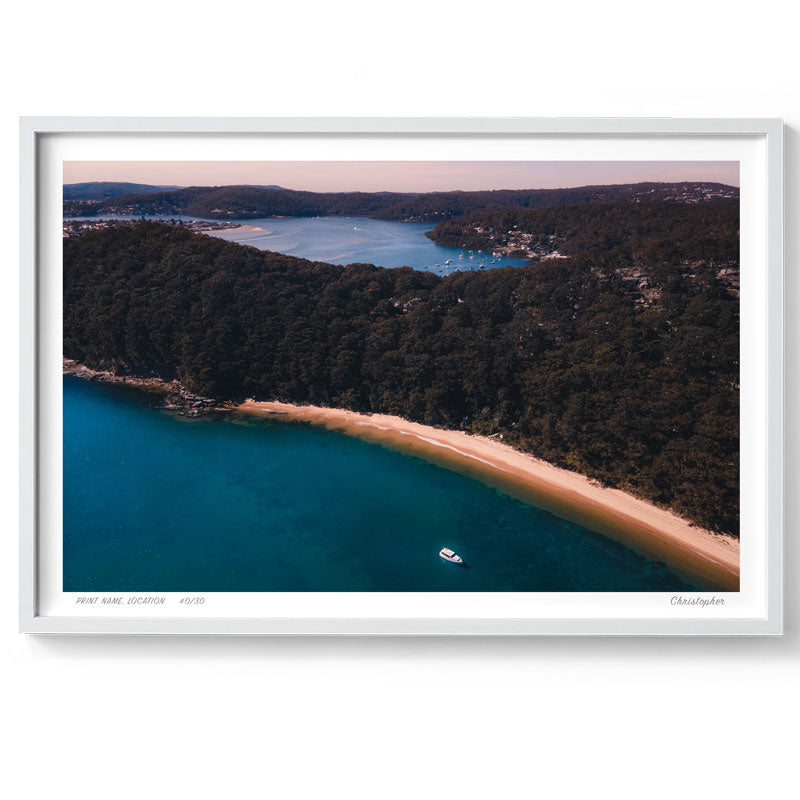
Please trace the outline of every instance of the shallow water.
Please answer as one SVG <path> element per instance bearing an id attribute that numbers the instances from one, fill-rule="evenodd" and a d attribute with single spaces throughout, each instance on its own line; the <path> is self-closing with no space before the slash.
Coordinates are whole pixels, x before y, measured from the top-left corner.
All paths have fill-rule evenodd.
<path id="1" fill-rule="evenodd" d="M 693 589 L 663 566 L 649 561 L 616 542 L 509 497 L 473 479 L 360 439 L 299 423 L 252 420 L 239 416 L 190 419 L 153 409 L 159 398 L 125 387 L 93 384 L 66 375 L 64 379 L 64 590 L 71 591 L 684 591 Z M 463 569 L 440 560 L 437 552 L 445 545 L 463 556 L 468 566 Z"/>

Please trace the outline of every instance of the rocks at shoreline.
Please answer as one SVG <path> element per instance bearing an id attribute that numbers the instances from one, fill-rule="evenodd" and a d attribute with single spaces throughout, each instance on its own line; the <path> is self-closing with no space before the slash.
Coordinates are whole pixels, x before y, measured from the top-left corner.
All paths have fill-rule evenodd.
<path id="1" fill-rule="evenodd" d="M 200 396 L 189 391 L 177 380 L 167 381 L 157 377 L 144 378 L 136 376 L 120 375 L 108 370 L 95 370 L 72 359 L 63 358 L 63 372 L 88 381 L 122 384 L 158 393 L 165 395 L 163 409 L 178 411 L 185 416 L 198 417 L 203 410 L 213 410 L 222 407 L 216 399 Z"/>
<path id="2" fill-rule="evenodd" d="M 164 408 L 170 410 L 177 410 L 187 416 L 195 417 L 200 415 L 201 410 L 211 410 L 219 408 L 218 402 L 212 399 L 192 394 L 181 388 L 180 391 L 169 394 L 165 400 Z"/>

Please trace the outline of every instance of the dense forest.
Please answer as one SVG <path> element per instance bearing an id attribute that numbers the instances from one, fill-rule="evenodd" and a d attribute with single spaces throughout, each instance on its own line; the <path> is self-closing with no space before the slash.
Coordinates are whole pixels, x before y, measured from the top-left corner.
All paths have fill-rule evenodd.
<path id="1" fill-rule="evenodd" d="M 519 208 L 550 208 L 585 203 L 675 200 L 690 203 L 724 200 L 735 203 L 738 199 L 738 189 L 720 183 L 648 183 L 551 189 L 437 192 L 417 194 L 386 192 L 367 193 L 359 192 L 319 193 L 278 188 L 246 186 L 192 187 L 155 193 L 122 195 L 102 200 L 64 200 L 64 216 L 115 214 L 149 215 L 154 214 L 180 214 L 213 219 L 251 219 L 276 216 L 360 216 L 391 220 L 439 221 L 486 209 Z"/>
<path id="2" fill-rule="evenodd" d="M 64 355 L 98 369 L 178 378 L 192 391 L 220 398 L 255 397 L 395 414 L 420 422 L 486 434 L 502 432 L 506 441 L 547 460 L 663 504 L 709 528 L 738 535 L 738 297 L 716 268 L 718 246 L 730 257 L 730 220 L 700 205 L 682 205 L 683 224 L 652 225 L 649 212 L 630 203 L 628 220 L 618 207 L 587 243 L 613 241 L 614 247 L 586 247 L 567 258 L 546 260 L 524 267 L 437 275 L 408 268 L 384 269 L 363 263 L 341 267 L 258 250 L 153 222 L 94 231 L 64 242 Z M 709 213 L 720 221 L 709 227 Z"/>

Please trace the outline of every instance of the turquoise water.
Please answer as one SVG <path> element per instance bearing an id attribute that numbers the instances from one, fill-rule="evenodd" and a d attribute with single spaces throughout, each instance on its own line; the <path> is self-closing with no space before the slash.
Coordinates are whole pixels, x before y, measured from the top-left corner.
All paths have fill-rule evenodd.
<path id="1" fill-rule="evenodd" d="M 92 384 L 67 376 L 64 381 L 64 591 L 640 591 L 684 591 L 692 589 L 663 566 L 648 561 L 618 543 L 508 497 L 473 479 L 358 439 L 298 423 L 246 420 L 240 417 L 190 419 L 152 408 L 159 399 L 124 387 Z M 467 561 L 465 569 L 446 563 L 437 556 L 441 546 L 451 547 Z"/>
<path id="2" fill-rule="evenodd" d="M 424 234 L 435 226 L 428 223 L 413 223 L 385 221 L 354 217 L 325 217 L 321 218 L 272 218 L 241 220 L 241 225 L 260 229 L 255 231 L 243 230 L 213 231 L 209 234 L 226 240 L 308 259 L 343 265 L 361 262 L 389 268 L 407 266 L 443 275 L 459 270 L 466 271 L 480 269 L 481 264 L 487 269 L 509 266 L 521 266 L 528 262 L 524 259 L 501 257 L 492 259 L 493 254 L 438 246 Z M 165 220 L 171 217 L 152 216 L 147 218 Z M 196 218 L 178 217 L 187 220 Z M 106 218 L 125 218 L 110 216 Z"/>

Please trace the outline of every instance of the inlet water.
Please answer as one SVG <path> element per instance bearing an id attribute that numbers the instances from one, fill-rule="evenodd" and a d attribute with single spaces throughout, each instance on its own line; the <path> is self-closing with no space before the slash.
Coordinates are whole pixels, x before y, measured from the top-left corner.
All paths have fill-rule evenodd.
<path id="1" fill-rule="evenodd" d="M 354 217 L 321 217 L 315 218 L 268 218 L 233 221 L 239 222 L 242 228 L 207 232 L 212 236 L 265 250 L 269 250 L 308 259 L 343 265 L 354 263 L 368 263 L 387 268 L 406 266 L 443 275 L 459 270 L 466 271 L 524 265 L 527 260 L 502 256 L 493 257 L 492 253 L 456 249 L 437 245 L 425 235 L 435 225 L 428 223 L 386 221 Z M 173 219 L 196 220 L 192 217 L 151 215 L 145 218 L 163 221 Z M 117 215 L 100 218 L 111 219 L 131 219 Z"/>

